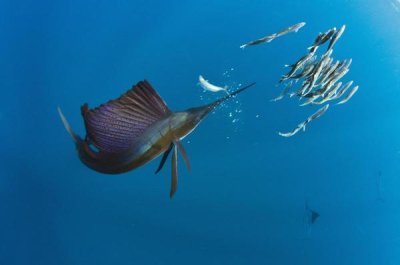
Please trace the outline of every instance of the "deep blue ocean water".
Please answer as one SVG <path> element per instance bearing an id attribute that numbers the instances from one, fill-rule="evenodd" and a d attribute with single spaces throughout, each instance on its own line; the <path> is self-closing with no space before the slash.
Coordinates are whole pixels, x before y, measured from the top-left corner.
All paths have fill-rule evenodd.
<path id="1" fill-rule="evenodd" d="M 0 264 L 292 264 L 400 264 L 400 128 L 399 124 L 400 80 L 400 4 L 399 0 L 211 1 L 4 1 L 0 2 L 0 82 L 1 86 L 0 129 Z M 203 92 L 196 82 L 200 73 L 216 84 L 239 85 L 254 81 L 258 84 L 214 112 L 184 141 L 193 168 L 189 173 L 180 158 L 178 191 L 173 199 L 169 200 L 170 162 L 159 175 L 154 175 L 159 159 L 129 173 L 110 176 L 91 171 L 79 161 L 75 149 L 58 116 L 56 108 L 60 106 L 76 131 L 84 136 L 84 128 L 79 108 L 85 101 L 92 107 L 119 96 L 141 79 L 148 79 L 174 111 L 205 104 L 223 95 Z M 353 63 L 346 79 L 355 81 L 361 88 L 347 104 L 331 107 L 324 116 L 307 126 L 307 130 L 289 138 L 279 137 L 277 131 L 288 131 L 317 109 L 313 107 L 298 107 L 297 101 L 288 99 L 275 103 L 269 101 L 281 91 L 274 85 L 286 70 L 282 65 L 293 62 L 303 54 L 319 32 L 344 24 L 348 27 L 335 46 L 334 59 L 353 58 Z M 239 49 L 241 44 L 301 21 L 308 24 L 298 32 L 286 35 L 268 44 Z M 305 201 L 321 215 L 309 230 L 305 225 Z"/>

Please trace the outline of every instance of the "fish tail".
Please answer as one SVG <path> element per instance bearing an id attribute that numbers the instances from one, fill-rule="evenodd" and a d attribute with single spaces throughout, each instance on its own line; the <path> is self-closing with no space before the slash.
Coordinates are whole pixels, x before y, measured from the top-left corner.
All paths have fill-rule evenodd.
<path id="1" fill-rule="evenodd" d="M 225 91 L 227 95 L 231 95 L 230 94 L 228 90 L 229 87 L 226 85 L 225 85 L 223 90 Z"/>
<path id="2" fill-rule="evenodd" d="M 61 107 L 57 107 L 58 112 L 65 128 L 72 138 L 73 140 L 76 144 L 81 140 L 79 136 L 75 133 L 65 117 L 62 112 L 60 108 Z"/>

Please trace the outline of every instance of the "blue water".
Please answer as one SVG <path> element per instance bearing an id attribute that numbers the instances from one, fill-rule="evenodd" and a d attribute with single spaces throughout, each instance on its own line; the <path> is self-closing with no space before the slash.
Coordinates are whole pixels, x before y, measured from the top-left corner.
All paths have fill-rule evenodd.
<path id="1" fill-rule="evenodd" d="M 215 1 L 28 1 L 2 0 L 0 4 L 0 77 L 1 93 L 0 116 L 0 264 L 308 264 L 400 264 L 400 139 L 399 135 L 400 67 L 400 4 L 397 0 Z M 184 142 L 193 168 L 189 173 L 180 159 L 178 190 L 173 200 L 169 200 L 170 162 L 159 175 L 154 175 L 159 159 L 131 172 L 115 176 L 100 174 L 87 168 L 79 161 L 72 142 L 59 119 L 56 109 L 60 105 L 76 132 L 85 135 L 79 108 L 85 102 L 94 107 L 123 93 L 139 80 L 148 79 L 174 111 L 204 104 L 223 95 L 203 92 L 196 83 L 200 73 L 216 84 L 243 84 L 256 81 L 256 85 L 210 115 Z M 277 131 L 288 131 L 317 109 L 313 107 L 298 107 L 296 100 L 268 101 L 281 91 L 274 85 L 286 69 L 282 65 L 293 62 L 303 54 L 319 32 L 347 24 L 346 31 L 335 47 L 333 58 L 338 59 L 354 58 L 346 80 L 354 79 L 361 89 L 347 104 L 330 107 L 325 115 L 308 126 L 306 131 L 289 138 L 279 137 Z M 268 44 L 239 49 L 239 45 L 301 21 L 308 22 L 299 32 L 286 35 Z M 304 227 L 305 201 L 321 215 L 309 231 Z"/>

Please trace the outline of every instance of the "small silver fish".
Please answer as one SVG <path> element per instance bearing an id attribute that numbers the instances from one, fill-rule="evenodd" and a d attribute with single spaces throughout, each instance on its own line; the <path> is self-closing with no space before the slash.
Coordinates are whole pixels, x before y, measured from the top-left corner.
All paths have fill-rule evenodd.
<path id="1" fill-rule="evenodd" d="M 323 68 L 329 60 L 332 52 L 332 50 L 329 50 L 328 52 L 323 55 L 319 63 L 317 64 L 316 69 L 314 73 L 311 77 L 311 81 L 310 88 L 312 89 L 316 83 L 317 79 L 318 79 L 321 72 Z"/>
<path id="2" fill-rule="evenodd" d="M 355 86 L 343 100 L 337 103 L 337 105 L 346 103 L 347 101 L 351 99 L 351 98 L 358 90 L 359 86 Z"/>
<path id="3" fill-rule="evenodd" d="M 337 68 L 339 64 L 339 61 L 336 61 L 332 66 L 332 64 L 330 65 L 328 70 L 323 75 L 321 80 L 319 84 L 322 86 L 323 86 L 328 82 L 330 77 L 332 78 L 333 76 L 333 75 L 331 76 L 331 75 Z"/>
<path id="4" fill-rule="evenodd" d="M 275 39 L 277 37 L 276 33 L 270 35 L 254 40 L 240 46 L 241 49 L 243 49 L 249 46 L 256 45 L 263 43 L 268 43 Z"/>
<path id="5" fill-rule="evenodd" d="M 318 110 L 318 111 L 313 114 L 306 120 L 306 124 L 309 123 L 314 120 L 320 117 L 328 110 L 329 106 L 329 104 L 326 105 Z"/>
<path id="6" fill-rule="evenodd" d="M 343 69 L 339 72 L 336 74 L 335 75 L 332 79 L 331 82 L 335 83 L 339 80 L 349 72 L 349 69 L 347 68 L 345 68 Z"/>
<path id="7" fill-rule="evenodd" d="M 293 80 L 289 82 L 285 87 L 281 94 L 277 97 L 271 100 L 271 101 L 275 101 L 273 102 L 283 99 L 284 96 L 288 94 L 288 93 L 292 87 L 294 82 L 293 81 Z"/>
<path id="8" fill-rule="evenodd" d="M 331 81 L 329 81 L 326 85 L 322 87 L 318 90 L 317 91 L 317 92 L 319 95 L 324 96 L 326 92 L 330 90 L 331 88 L 335 83 L 335 81 L 334 83 L 331 79 Z"/>
<path id="9" fill-rule="evenodd" d="M 343 67 L 345 68 L 349 68 L 352 63 L 352 59 L 351 57 L 348 61 L 347 59 Z"/>
<path id="10" fill-rule="evenodd" d="M 305 102 L 299 105 L 300 106 L 305 106 L 310 104 L 314 104 L 313 103 L 316 99 L 320 97 L 320 95 L 314 95 L 312 96 Z"/>
<path id="11" fill-rule="evenodd" d="M 221 87 L 214 85 L 210 83 L 201 75 L 199 75 L 199 83 L 202 88 L 209 91 L 214 92 L 224 91 L 228 94 L 230 93 L 227 90 L 227 86 L 223 87 Z"/>
<path id="12" fill-rule="evenodd" d="M 332 99 L 337 99 L 341 97 L 353 83 L 353 81 L 350 81 L 347 83 L 339 90 L 338 91 L 334 96 Z"/>
<path id="13" fill-rule="evenodd" d="M 343 25 L 332 37 L 332 38 L 328 46 L 327 50 L 332 49 L 334 45 L 341 36 L 343 33 L 346 27 L 346 25 Z"/>
<path id="14" fill-rule="evenodd" d="M 340 82 L 336 84 L 328 91 L 327 92 L 326 98 L 327 97 L 329 99 L 330 99 L 335 95 L 336 95 L 337 92 L 342 85 L 342 82 Z"/>
<path id="15" fill-rule="evenodd" d="M 290 137 L 294 135 L 299 131 L 304 128 L 305 124 L 305 122 L 303 122 L 299 124 L 295 129 L 290 132 L 285 133 L 279 132 L 278 133 L 280 136 L 285 137 Z"/>
<path id="16" fill-rule="evenodd" d="M 313 64 L 309 64 L 304 67 L 303 71 L 296 75 L 291 76 L 292 79 L 299 79 L 303 77 L 305 78 L 309 76 L 309 75 L 312 71 L 315 65 Z"/>
<path id="17" fill-rule="evenodd" d="M 311 81 L 307 79 L 307 80 L 304 81 L 301 87 L 296 93 L 296 95 L 300 96 L 304 96 L 306 94 L 310 92 L 305 92 L 310 90 Z"/>
<path id="18" fill-rule="evenodd" d="M 319 105 L 331 100 L 333 100 L 337 90 L 342 86 L 342 82 L 338 82 L 340 83 L 335 84 L 330 90 L 326 92 L 325 96 L 320 101 L 316 102 L 312 102 L 312 104 L 316 104 Z"/>
<path id="19" fill-rule="evenodd" d="M 288 73 L 281 78 L 280 82 L 281 82 L 290 78 L 300 69 L 309 61 L 314 57 L 314 54 L 312 53 L 308 53 L 300 58 L 297 62 L 289 66 L 293 67 L 292 68 Z M 286 64 L 285 66 L 287 66 Z"/>
<path id="20" fill-rule="evenodd" d="M 304 121 L 298 125 L 295 129 L 290 132 L 285 133 L 279 132 L 278 134 L 281 136 L 286 137 L 290 137 L 296 134 L 296 133 L 302 129 L 305 131 L 306 127 L 307 124 L 320 117 L 326 112 L 329 107 L 329 104 L 326 105 L 318 110 Z"/>
<path id="21" fill-rule="evenodd" d="M 286 28 L 282 30 L 277 33 L 277 37 L 279 37 L 283 35 L 287 34 L 291 32 L 298 32 L 299 29 L 306 25 L 306 23 L 305 22 L 301 22 L 296 24 L 295 24 Z"/>
<path id="22" fill-rule="evenodd" d="M 264 43 L 268 43 L 275 39 L 276 38 L 284 35 L 290 32 L 296 32 L 307 23 L 303 22 L 301 22 L 294 25 L 288 27 L 282 30 L 277 33 L 275 33 L 266 36 L 249 42 L 240 46 L 241 49 L 243 49 L 249 46 L 256 45 Z"/>

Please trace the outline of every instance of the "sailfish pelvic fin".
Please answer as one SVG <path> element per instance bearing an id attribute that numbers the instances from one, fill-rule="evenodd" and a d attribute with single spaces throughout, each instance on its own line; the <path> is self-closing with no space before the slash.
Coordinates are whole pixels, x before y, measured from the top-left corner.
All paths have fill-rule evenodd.
<path id="1" fill-rule="evenodd" d="M 179 151 L 182 157 L 183 158 L 188 171 L 190 171 L 191 167 L 189 159 L 186 151 L 183 145 L 180 140 L 175 140 L 174 143 L 177 147 L 177 148 Z"/>
<path id="2" fill-rule="evenodd" d="M 174 145 L 172 159 L 172 163 L 171 170 L 172 168 L 171 183 L 170 194 L 170 198 L 172 198 L 175 193 L 177 189 L 178 175 L 177 170 L 178 172 L 177 155 L 177 147 L 175 146 Z"/>

